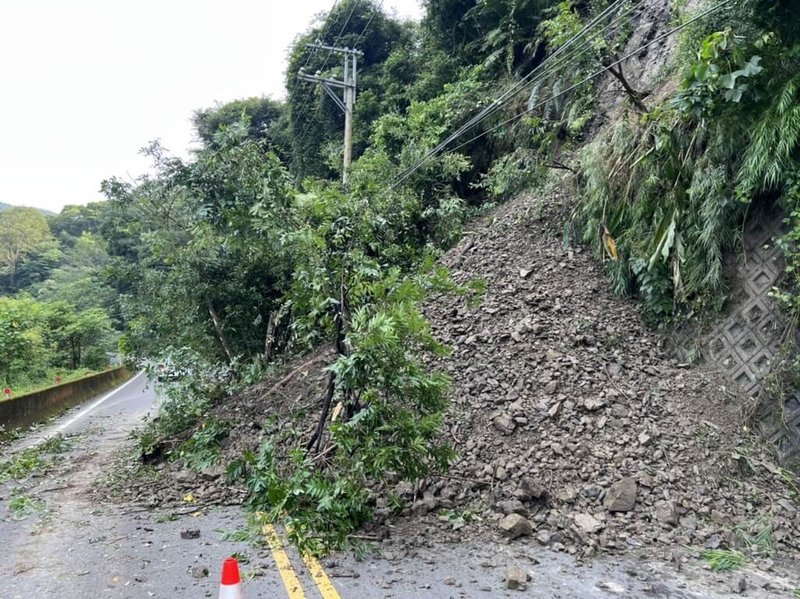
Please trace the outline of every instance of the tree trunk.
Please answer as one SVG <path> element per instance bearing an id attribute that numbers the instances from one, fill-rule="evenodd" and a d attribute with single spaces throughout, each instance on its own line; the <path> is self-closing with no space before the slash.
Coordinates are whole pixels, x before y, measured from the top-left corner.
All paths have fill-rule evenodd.
<path id="1" fill-rule="evenodd" d="M 277 310 L 270 313 L 265 337 L 264 360 L 266 364 L 270 362 L 275 340 L 275 329 L 279 318 Z"/>
<path id="2" fill-rule="evenodd" d="M 624 75 L 622 70 L 622 66 L 620 63 L 615 70 L 612 66 L 608 66 L 609 72 L 622 84 L 623 88 L 637 109 L 643 113 L 648 113 L 649 111 L 643 100 L 644 95 L 631 87 Z"/>
<path id="3" fill-rule="evenodd" d="M 316 452 L 320 451 L 323 435 L 335 392 L 336 382 L 336 376 L 334 372 L 330 372 L 326 393 L 323 403 L 323 408 L 321 413 L 314 433 L 306 446 L 307 452 L 314 448 Z M 335 319 L 335 346 L 337 358 L 345 353 L 344 342 L 344 336 L 342 318 L 342 314 L 339 310 Z"/>
<path id="4" fill-rule="evenodd" d="M 226 338 L 222 329 L 218 315 L 214 307 L 212 300 L 208 297 L 207 301 L 208 309 L 210 315 L 218 338 L 228 359 L 229 363 L 233 363 L 233 357 Z"/>

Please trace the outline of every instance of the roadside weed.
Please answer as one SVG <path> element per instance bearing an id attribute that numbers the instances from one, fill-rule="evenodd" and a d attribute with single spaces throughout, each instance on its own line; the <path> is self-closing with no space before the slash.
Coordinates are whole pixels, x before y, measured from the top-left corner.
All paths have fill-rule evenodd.
<path id="1" fill-rule="evenodd" d="M 461 511 L 453 510 L 446 510 L 439 513 L 438 516 L 439 520 L 449 523 L 452 526 L 453 530 L 459 530 L 469 523 L 482 520 L 482 519 L 469 509 Z"/>
<path id="2" fill-rule="evenodd" d="M 220 442 L 229 435 L 230 423 L 216 420 L 209 420 L 193 433 L 191 437 L 181 445 L 177 453 L 178 457 L 187 468 L 199 471 L 212 466 L 220 460 Z"/>
<path id="3" fill-rule="evenodd" d="M 8 504 L 8 509 L 11 514 L 13 520 L 17 521 L 22 520 L 31 514 L 44 512 L 46 505 L 43 500 L 33 498 L 25 494 L 19 489 L 12 490 L 12 496 Z"/>
<path id="4" fill-rule="evenodd" d="M 164 523 L 168 522 L 177 521 L 180 517 L 176 514 L 172 513 L 170 514 L 162 514 L 156 517 L 156 523 Z"/>
<path id="5" fill-rule="evenodd" d="M 72 440 L 61 434 L 57 434 L 49 438 L 35 448 L 42 453 L 55 454 L 68 452 L 72 447 Z"/>
<path id="6" fill-rule="evenodd" d="M 701 552 L 700 557 L 708 563 L 712 571 L 719 572 L 732 571 L 740 568 L 746 563 L 746 559 L 744 555 L 736 550 L 728 549 L 714 549 Z"/>
<path id="7" fill-rule="evenodd" d="M 12 480 L 20 480 L 26 478 L 33 473 L 44 470 L 47 464 L 43 458 L 43 454 L 56 454 L 68 451 L 72 446 L 70 441 L 61 434 L 51 437 L 38 445 L 24 450 L 9 459 L 0 463 L 0 483 Z"/>
<path id="8" fill-rule="evenodd" d="M 0 483 L 12 480 L 19 480 L 28 477 L 32 472 L 41 470 L 44 465 L 40 453 L 37 451 L 26 450 L 6 461 L 0 462 Z"/>
<path id="9" fill-rule="evenodd" d="M 759 521 L 747 528 L 741 528 L 737 529 L 736 534 L 747 547 L 749 549 L 765 555 L 771 555 L 774 550 L 774 543 L 772 522 L 767 521 Z"/>
<path id="10" fill-rule="evenodd" d="M 256 547 L 260 547 L 266 545 L 266 539 L 263 532 L 263 523 L 262 519 L 255 516 L 248 517 L 247 525 L 232 531 L 217 530 L 220 535 L 220 539 L 224 541 L 244 542 Z"/>

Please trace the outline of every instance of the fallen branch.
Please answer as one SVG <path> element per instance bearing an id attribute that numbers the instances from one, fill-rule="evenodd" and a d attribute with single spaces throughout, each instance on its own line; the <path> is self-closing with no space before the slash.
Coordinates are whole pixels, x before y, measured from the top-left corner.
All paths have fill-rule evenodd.
<path id="1" fill-rule="evenodd" d="M 270 388 L 265 395 L 269 395 L 275 392 L 282 386 L 288 382 L 301 370 L 323 360 L 325 356 L 317 356 L 300 365 L 294 369 L 288 374 Z"/>
<path id="2" fill-rule="evenodd" d="M 607 67 L 608 70 L 621 84 L 626 93 L 639 111 L 643 113 L 648 113 L 649 110 L 642 100 L 645 95 L 632 88 L 623 73 L 621 63 L 615 69 L 612 65 Z"/>
<path id="3" fill-rule="evenodd" d="M 549 163 L 544 165 L 545 167 L 554 169 L 559 170 L 565 170 L 570 172 L 576 175 L 579 174 L 574 169 L 565 164 L 556 160 L 554 160 Z"/>
<path id="4" fill-rule="evenodd" d="M 221 325 L 220 320 L 212 301 L 210 297 L 207 300 L 208 311 L 213 323 L 215 331 L 219 340 L 228 359 L 229 363 L 233 364 L 233 355 Z"/>
<path id="5" fill-rule="evenodd" d="M 336 377 L 335 373 L 330 372 L 325 398 L 323 404 L 323 408 L 314 433 L 306 445 L 306 452 L 310 451 L 316 444 L 316 451 L 319 452 L 325 425 L 332 402 L 335 390 Z"/>

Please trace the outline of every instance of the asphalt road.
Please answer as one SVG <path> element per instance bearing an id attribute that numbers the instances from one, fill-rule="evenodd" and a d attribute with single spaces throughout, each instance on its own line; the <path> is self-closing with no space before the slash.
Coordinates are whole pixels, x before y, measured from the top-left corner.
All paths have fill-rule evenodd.
<path id="1" fill-rule="evenodd" d="M 688 563 L 678 572 L 662 559 L 602 558 L 581 565 L 568 555 L 547 550 L 529 539 L 507 544 L 477 541 L 452 547 L 431 542 L 428 548 L 357 561 L 344 555 L 317 561 L 302 557 L 285 544 L 279 530 L 260 546 L 241 541 L 225 540 L 225 533 L 241 528 L 246 516 L 236 507 L 201 509 L 191 506 L 174 512 L 96 503 L 89 492 L 94 481 L 114 468 L 113 457 L 126 446 L 128 435 L 158 403 L 157 394 L 142 374 L 124 385 L 69 412 L 47 426 L 2 449 L 4 460 L 58 433 L 69 436 L 73 448 L 58 456 L 45 474 L 0 485 L 0 539 L 4 559 L 0 560 L 0 599 L 56 598 L 60 599 L 160 597 L 175 598 L 217 597 L 220 568 L 224 559 L 234 553 L 241 558 L 244 598 L 337 599 L 516 597 L 564 598 L 643 597 L 695 598 L 700 597 L 730 597 L 744 575 L 749 582 L 748 597 L 792 597 L 791 592 L 766 593 L 755 585 L 763 583 L 763 573 L 712 574 Z M 504 573 L 509 565 L 521 567 L 532 575 L 525 591 L 505 590 Z M 11 506 L 22 498 L 35 507 L 26 514 Z M 181 532 L 196 531 L 192 538 L 183 538 Z"/>

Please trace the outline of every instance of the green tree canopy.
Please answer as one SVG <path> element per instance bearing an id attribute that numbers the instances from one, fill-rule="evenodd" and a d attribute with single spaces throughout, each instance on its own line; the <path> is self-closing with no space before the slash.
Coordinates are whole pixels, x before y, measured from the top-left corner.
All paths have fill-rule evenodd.
<path id="1" fill-rule="evenodd" d="M 42 254 L 48 250 L 55 249 L 56 243 L 48 224 L 46 217 L 37 209 L 17 207 L 0 212 L 0 273 L 8 277 L 7 288 L 13 291 L 17 290 L 19 269 L 24 262 L 35 254 Z"/>

